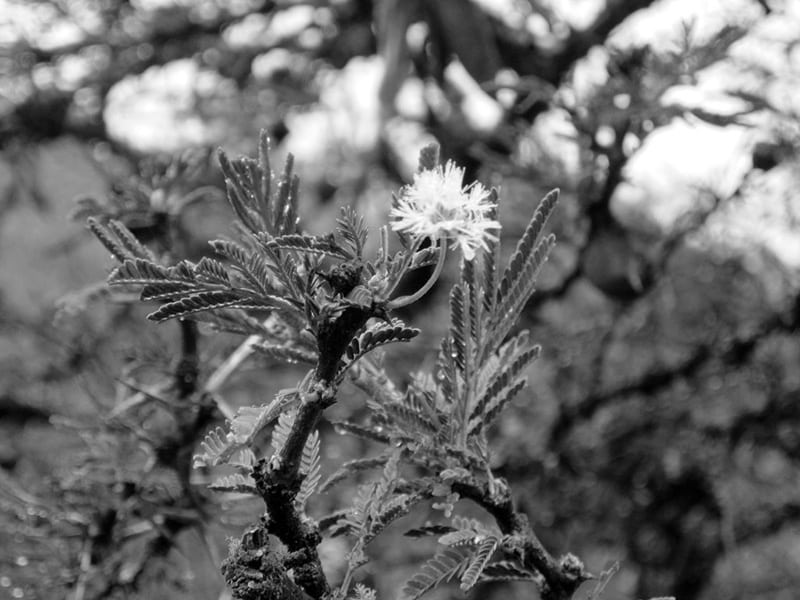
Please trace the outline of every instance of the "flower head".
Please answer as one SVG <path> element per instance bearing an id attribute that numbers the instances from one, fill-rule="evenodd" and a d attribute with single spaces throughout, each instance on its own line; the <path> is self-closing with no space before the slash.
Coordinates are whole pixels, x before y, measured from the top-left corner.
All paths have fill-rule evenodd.
<path id="1" fill-rule="evenodd" d="M 478 182 L 462 187 L 464 169 L 456 166 L 451 160 L 445 166 L 423 171 L 415 175 L 413 184 L 403 188 L 396 205 L 389 214 L 393 220 L 391 227 L 396 231 L 405 233 L 418 238 L 447 239 L 452 240 L 452 248 L 460 247 L 466 260 L 473 260 L 478 248 L 488 249 L 487 240 L 497 240 L 496 236 L 489 231 L 500 228 L 499 222 L 490 218 L 495 207 L 489 198 L 491 193 Z"/>

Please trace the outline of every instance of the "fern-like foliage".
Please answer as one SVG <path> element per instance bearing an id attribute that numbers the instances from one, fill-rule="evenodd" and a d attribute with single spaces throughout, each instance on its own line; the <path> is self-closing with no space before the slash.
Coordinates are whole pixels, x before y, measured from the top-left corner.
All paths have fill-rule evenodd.
<path id="1" fill-rule="evenodd" d="M 199 312 L 223 309 L 237 309 L 266 311 L 279 308 L 285 308 L 285 302 L 277 297 L 255 296 L 236 290 L 216 290 L 196 292 L 169 302 L 163 305 L 157 310 L 149 314 L 148 318 L 155 321 L 163 321 L 175 318 L 181 318 Z"/>
<path id="2" fill-rule="evenodd" d="M 390 323 L 378 323 L 369 327 L 359 335 L 351 340 L 346 348 L 337 370 L 336 381 L 341 382 L 348 368 L 349 368 L 358 360 L 374 349 L 393 342 L 408 342 L 420 333 L 420 329 L 406 327 L 399 319 L 395 319 Z"/>
<path id="3" fill-rule="evenodd" d="M 435 437 L 440 431 L 442 427 L 441 419 L 431 407 L 426 396 L 417 393 L 412 389 L 408 389 L 401 401 L 385 403 L 382 407 L 384 418 L 394 426 L 399 427 L 409 432 L 416 431 L 424 435 Z"/>
<path id="4" fill-rule="evenodd" d="M 461 577 L 460 588 L 464 591 L 470 590 L 479 580 L 496 549 L 498 545 L 498 540 L 494 538 L 486 538 L 479 543 L 475 552 L 468 566 Z"/>
<path id="5" fill-rule="evenodd" d="M 463 383 L 458 410 L 454 410 L 454 414 L 464 419 L 459 423 L 463 439 L 468 439 L 482 432 L 525 384 L 524 372 L 539 353 L 539 347 L 530 345 L 525 331 L 502 346 L 501 345 L 533 291 L 536 277 L 554 242 L 553 236 L 543 237 L 543 228 L 558 199 L 558 189 L 547 194 L 535 212 L 500 279 L 496 263 L 498 254 L 496 246 L 483 254 L 482 261 L 465 264 L 462 275 L 463 283 L 451 292 L 451 337 L 443 347 L 450 355 L 440 354 L 440 363 L 445 369 L 445 382 L 453 388 L 459 383 Z"/>
<path id="6" fill-rule="evenodd" d="M 236 468 L 245 473 L 249 474 L 257 461 L 257 457 L 251 448 L 242 448 L 228 463 L 228 465 Z"/>
<path id="7" fill-rule="evenodd" d="M 402 590 L 402 600 L 416 600 L 432 589 L 455 578 L 459 578 L 472 562 L 472 554 L 468 549 L 459 547 L 445 547 L 425 563 L 419 572 L 406 582 Z"/>
<path id="8" fill-rule="evenodd" d="M 509 291 L 519 283 L 536 247 L 539 243 L 544 230 L 545 225 L 557 202 L 559 194 L 559 190 L 553 190 L 541 201 L 518 243 L 514 252 L 504 273 L 500 287 L 497 294 L 497 300 L 507 297 Z"/>
<path id="9" fill-rule="evenodd" d="M 217 260 L 212 259 L 208 257 L 203 257 L 197 264 L 194 270 L 196 279 L 202 282 L 219 285 L 227 288 L 231 287 L 231 280 L 226 269 L 224 264 Z"/>
<path id="10" fill-rule="evenodd" d="M 368 424 L 341 423 L 337 429 L 404 450 L 398 455 L 422 468 L 436 472 L 438 477 L 417 479 L 428 485 L 423 495 L 436 501 L 432 505 L 449 515 L 459 497 L 455 483 L 471 486 L 483 480 L 493 495 L 498 487 L 490 472 L 486 430 L 526 384 L 526 373 L 541 351 L 524 330 L 509 337 L 511 329 L 534 290 L 534 283 L 554 240 L 542 232 L 557 199 L 557 190 L 547 195 L 532 218 L 507 265 L 499 265 L 499 242 L 493 241 L 471 261 L 463 261 L 460 281 L 453 286 L 449 296 L 450 318 L 447 336 L 442 342 L 434 375 L 416 374 L 404 392 L 397 390 L 378 363 L 367 359 L 350 371 L 354 383 L 367 393 L 370 418 Z M 443 547 L 403 588 L 403 597 L 416 599 L 443 582 L 457 580 L 463 592 L 471 589 L 480 581 L 517 579 L 537 581 L 541 578 L 514 561 L 494 558 L 501 551 L 504 537 L 499 531 L 474 520 L 454 517 L 450 526 L 432 524 L 411 530 L 414 536 L 437 535 Z M 387 484 L 386 472 L 397 472 L 394 457 L 384 463 L 384 475 L 380 481 L 362 485 L 353 508 L 340 516 L 332 531 L 354 535 L 357 540 L 350 561 L 351 567 L 366 559 L 362 548 L 381 528 L 379 514 L 387 502 L 402 515 L 411 501 Z M 376 332 L 400 331 L 381 322 L 366 329 L 350 343 L 340 364 L 340 374 L 375 345 Z M 434 256 L 406 246 L 407 255 L 399 254 L 386 261 L 386 273 L 405 272 L 416 261 L 422 264 Z M 326 482 L 325 488 L 352 474 L 379 466 L 387 454 L 358 460 L 345 464 Z M 403 491 L 415 488 L 407 483 Z"/>
<path id="11" fill-rule="evenodd" d="M 504 407 L 526 384 L 526 370 L 539 355 L 541 350 L 540 346 L 528 344 L 528 333 L 523 332 L 503 346 L 498 353 L 497 361 L 491 361 L 489 368 L 482 371 L 484 375 L 488 375 L 487 383 L 479 382 L 476 388 L 478 393 L 477 400 L 472 407 L 467 424 L 469 437 L 475 435 L 490 425 Z"/>
<path id="12" fill-rule="evenodd" d="M 271 440 L 271 444 L 274 454 L 278 454 L 285 445 L 289 437 L 296 414 L 295 410 L 288 410 L 290 411 L 281 412 L 272 431 Z"/>
<path id="13" fill-rule="evenodd" d="M 89 217 L 86 225 L 117 261 L 122 262 L 129 259 L 143 259 L 148 261 L 155 262 L 156 258 L 152 251 L 138 241 L 122 222 L 111 219 L 104 224 L 94 217 Z"/>
<path id="14" fill-rule="evenodd" d="M 482 580 L 492 557 L 498 549 L 502 537 L 499 532 L 482 524 L 476 520 L 455 516 L 452 520 L 452 525 L 437 541 L 447 548 L 441 550 L 414 576 L 404 586 L 404 598 L 418 598 L 440 584 L 453 579 L 459 579 L 461 591 L 468 591 L 477 583 Z M 435 534 L 442 531 L 442 527 L 430 527 L 416 531 L 415 534 Z"/>
<path id="15" fill-rule="evenodd" d="M 352 600 L 377 600 L 377 595 L 375 590 L 366 586 L 361 583 L 357 583 L 354 588 L 352 597 L 351 595 Z"/>
<path id="16" fill-rule="evenodd" d="M 421 495 L 402 493 L 396 489 L 400 481 L 398 468 L 400 453 L 395 450 L 389 457 L 384 466 L 381 477 L 376 482 L 370 482 L 359 487 L 352 508 L 340 513 L 335 523 L 330 526 L 331 535 L 348 534 L 356 539 L 347 557 L 347 572 L 339 594 L 344 595 L 353 572 L 368 561 L 364 548 L 392 522 L 408 513 L 413 504 L 421 499 Z"/>
<path id="17" fill-rule="evenodd" d="M 388 432 L 390 437 L 397 441 L 410 440 L 427 441 L 431 443 L 441 437 L 442 432 L 446 430 L 445 415 L 440 409 L 441 396 L 437 395 L 436 385 L 422 374 L 418 373 L 412 376 L 413 380 L 404 393 L 396 392 L 386 394 L 386 390 L 374 390 L 371 386 L 363 389 L 372 396 L 367 402 L 372 414 L 372 422 L 383 431 Z"/>
<path id="18" fill-rule="evenodd" d="M 291 156 L 282 175 L 275 182 L 269 163 L 267 137 L 261 134 L 258 160 L 243 158 L 232 160 L 221 151 L 220 160 L 226 181 L 228 199 L 244 231 L 241 242 L 217 240 L 210 243 L 222 261 L 206 257 L 196 264 L 184 261 L 172 267 L 160 265 L 151 251 L 136 240 L 135 236 L 120 222 L 112 220 L 102 223 L 95 219 L 89 219 L 89 228 L 121 264 L 109 278 L 110 285 L 142 286 L 142 300 L 159 302 L 163 305 L 148 317 L 157 321 L 211 313 L 211 319 L 233 309 L 261 315 L 272 312 L 281 313 L 289 323 L 301 329 L 308 326 L 306 302 L 320 283 L 315 270 L 319 262 L 319 253 L 341 259 L 351 258 L 353 254 L 337 245 L 333 239 L 302 236 L 297 229 L 297 180 L 292 174 Z"/>
<path id="19" fill-rule="evenodd" d="M 506 340 L 512 326 L 534 289 L 535 279 L 553 243 L 553 236 L 544 236 L 543 229 L 558 197 L 557 189 L 546 196 L 534 214 L 507 265 L 503 268 L 498 266 L 499 245 L 496 241 L 472 260 L 462 262 L 461 280 L 452 287 L 449 297 L 450 319 L 448 334 L 442 342 L 437 361 L 436 376 L 427 378 L 417 377 L 404 393 L 386 392 L 386 385 L 375 385 L 376 380 L 388 381 L 385 373 L 372 367 L 369 378 L 356 374 L 355 381 L 373 400 L 368 401 L 371 411 L 373 432 L 376 427 L 391 439 L 425 448 L 427 465 L 437 464 L 443 469 L 449 468 L 456 460 L 479 472 L 487 468 L 485 431 L 526 385 L 526 374 L 532 362 L 539 356 L 540 348 L 530 342 L 527 332 L 521 332 Z M 356 355 L 360 342 L 353 341 L 343 362 L 351 355 Z"/>
<path id="20" fill-rule="evenodd" d="M 448 546 L 454 546 L 469 545 L 473 544 L 477 534 L 472 529 L 458 529 L 448 528 L 448 532 L 442 535 L 439 539 L 439 543 Z"/>
<path id="21" fill-rule="evenodd" d="M 159 321 L 186 316 L 201 312 L 235 308 L 250 311 L 268 312 L 275 311 L 285 316 L 293 322 L 305 322 L 301 304 L 276 294 L 281 290 L 275 283 L 263 258 L 246 250 L 233 242 L 217 241 L 212 244 L 218 252 L 233 262 L 237 275 L 231 276 L 220 262 L 205 258 L 195 265 L 185 260 L 172 267 L 165 267 L 146 257 L 129 254 L 118 254 L 123 263 L 113 271 L 108 279 L 109 285 L 142 286 L 141 299 L 145 301 L 158 301 L 165 303 L 147 317 L 153 320 Z M 97 225 L 93 230 L 105 239 L 115 255 L 129 250 L 115 244 L 107 234 L 109 230 Z"/>
<path id="22" fill-rule="evenodd" d="M 145 258 L 136 257 L 127 259 L 111 273 L 108 279 L 109 284 L 147 285 L 174 284 L 181 286 L 193 286 L 195 279 L 191 266 L 188 262 L 181 262 L 173 267 L 165 267 Z"/>
<path id="23" fill-rule="evenodd" d="M 208 432 L 201 443 L 202 453 L 195 455 L 193 459 L 193 466 L 196 468 L 206 466 L 214 466 L 228 459 L 236 449 L 233 445 L 230 436 L 222 427 L 217 427 Z"/>
<path id="24" fill-rule="evenodd" d="M 489 239 L 473 259 L 462 261 L 459 281 L 450 289 L 448 331 L 441 344 L 434 373 L 414 375 L 404 391 L 392 384 L 373 351 L 394 342 L 409 342 L 420 333 L 389 314 L 422 294 L 390 298 L 408 272 L 436 263 L 435 277 L 444 265 L 446 234 L 423 250 L 421 236 L 399 235 L 402 249 L 390 254 L 387 227 L 382 228 L 380 246 L 374 261 L 363 256 L 368 235 L 363 219 L 350 209 L 342 210 L 334 231 L 317 237 L 300 231 L 297 214 L 297 181 L 290 156 L 280 177 L 272 176 L 267 137 L 261 134 L 257 159 L 220 157 L 229 203 L 238 220 L 239 238 L 210 242 L 217 257 L 165 265 L 119 221 L 90 221 L 89 227 L 120 264 L 109 276 L 109 285 L 141 288 L 141 300 L 159 304 L 147 317 L 155 321 L 190 318 L 209 322 L 216 327 L 251 335 L 244 346 L 274 359 L 315 365 L 295 388 L 281 391 L 269 404 L 241 407 L 225 426 L 216 427 L 206 435 L 193 462 L 198 467 L 226 466 L 230 471 L 209 485 L 213 490 L 262 495 L 271 516 L 291 525 L 305 518 L 306 504 L 321 484 L 319 417 L 348 373 L 368 397 L 369 420 L 365 423 L 336 423 L 336 429 L 387 445 L 385 452 L 345 463 L 324 482 L 323 490 L 350 476 L 381 468 L 379 478 L 361 484 L 350 508 L 322 521 L 333 535 L 346 535 L 354 539 L 341 589 L 331 597 L 374 600 L 374 590 L 351 585 L 353 572 L 366 562 L 366 545 L 423 499 L 450 518 L 458 498 L 489 497 L 485 502 L 505 502 L 501 486 L 491 473 L 486 430 L 526 385 L 526 372 L 539 353 L 526 332 L 512 334 L 512 328 L 534 290 L 535 280 L 555 240 L 543 231 L 559 195 L 556 190 L 543 198 L 506 266 L 500 265 L 500 240 Z M 437 535 L 442 548 L 403 588 L 404 598 L 415 599 L 442 583 L 455 579 L 464 592 L 485 580 L 534 577 L 513 561 L 495 560 L 506 540 L 498 529 L 456 515 L 447 527 L 431 523 L 415 530 L 417 535 Z M 269 462 L 259 461 L 256 454 L 269 427 L 273 455 Z M 278 500 L 275 491 L 286 482 L 294 504 Z M 277 527 L 269 531 L 291 548 L 293 536 Z M 408 481 L 400 473 L 410 462 L 416 474 Z M 304 541 L 306 555 L 313 559 L 314 543 Z M 435 157 L 428 151 L 425 164 Z M 496 191 L 488 198 L 493 207 Z"/>
<path id="25" fill-rule="evenodd" d="M 390 453 L 384 453 L 378 456 L 351 460 L 344 463 L 325 480 L 318 490 L 322 493 L 327 491 L 338 483 L 350 477 L 362 472 L 384 466 L 389 459 L 391 455 Z"/>
<path id="26" fill-rule="evenodd" d="M 341 241 L 340 247 L 348 253 L 351 258 L 362 259 L 364 247 L 367 241 L 368 233 L 363 217 L 359 216 L 351 207 L 344 207 L 337 221 L 337 236 Z"/>
<path id="27" fill-rule="evenodd" d="M 496 346 L 503 340 L 518 319 L 521 310 L 532 294 L 537 276 L 555 242 L 555 236 L 543 236 L 544 227 L 556 204 L 559 194 L 559 190 L 552 190 L 540 203 L 517 245 L 508 265 L 504 272 L 499 286 L 496 290 L 496 305 L 492 312 L 491 324 L 492 336 L 488 347 Z"/>
<path id="28" fill-rule="evenodd" d="M 296 388 L 280 391 L 272 402 L 258 407 L 253 406 L 240 408 L 228 425 L 229 429 L 225 431 L 222 427 L 217 427 L 206 435 L 201 445 L 202 452 L 195 455 L 193 463 L 195 468 L 203 466 L 214 466 L 230 462 L 235 453 L 249 449 L 257 435 L 287 411 L 291 410 L 299 401 L 299 394 Z"/>
<path id="29" fill-rule="evenodd" d="M 456 515 L 451 520 L 452 526 L 450 532 L 439 538 L 439 543 L 446 545 L 458 545 L 463 541 L 468 541 L 473 544 L 477 543 L 484 539 L 490 538 L 498 540 L 501 534 L 498 530 L 487 526 L 475 519 L 463 517 Z"/>
<path id="30" fill-rule="evenodd" d="M 284 273 L 270 261 L 270 257 L 229 240 L 215 240 L 210 243 L 216 253 L 228 261 L 234 273 L 235 280 L 239 287 L 243 287 L 257 293 L 268 295 L 280 295 L 283 291 L 280 281 Z"/>
<path id="31" fill-rule="evenodd" d="M 298 180 L 293 174 L 293 158 L 289 154 L 282 174 L 276 183 L 273 177 L 269 156 L 270 147 L 267 133 L 262 131 L 259 140 L 258 159 L 243 158 L 231 161 L 223 151 L 219 151 L 219 160 L 225 177 L 229 203 L 243 226 L 253 233 L 265 231 L 274 236 L 296 233 L 298 220 L 296 208 Z"/>
<path id="32" fill-rule="evenodd" d="M 300 234 L 288 234 L 273 238 L 266 243 L 271 247 L 277 249 L 288 249 L 317 254 L 347 260 L 356 258 L 355 255 L 338 245 L 333 235 L 325 236 L 315 236 Z"/>
<path id="33" fill-rule="evenodd" d="M 315 430 L 309 437 L 304 447 L 301 462 L 300 472 L 303 476 L 303 480 L 295 500 L 298 510 L 304 510 L 307 501 L 314 493 L 321 480 L 320 457 L 320 437 L 318 431 Z"/>
<path id="34" fill-rule="evenodd" d="M 408 513 L 414 504 L 423 499 L 428 481 L 420 484 L 416 488 L 400 478 L 398 469 L 401 453 L 394 449 L 385 461 L 381 476 L 377 481 L 366 483 L 359 487 L 352 507 L 339 515 L 335 523 L 330 528 L 332 535 L 348 534 L 356 539 L 348 557 L 347 574 L 340 593 L 346 592 L 347 584 L 353 572 L 367 561 L 365 547 L 390 524 Z M 404 491 L 399 491 L 402 484 Z"/>

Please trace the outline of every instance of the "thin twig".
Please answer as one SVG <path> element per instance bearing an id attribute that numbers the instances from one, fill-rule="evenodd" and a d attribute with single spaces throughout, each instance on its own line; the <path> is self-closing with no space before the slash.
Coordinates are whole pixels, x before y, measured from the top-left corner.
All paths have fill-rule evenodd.
<path id="1" fill-rule="evenodd" d="M 249 336 L 241 343 L 239 347 L 226 358 L 212 374 L 204 387 L 204 391 L 213 399 L 217 407 L 225 418 L 232 419 L 235 415 L 235 410 L 218 395 L 219 390 L 233 373 L 237 371 L 243 362 L 253 353 L 255 348 L 262 340 L 262 335 L 254 334 Z"/>

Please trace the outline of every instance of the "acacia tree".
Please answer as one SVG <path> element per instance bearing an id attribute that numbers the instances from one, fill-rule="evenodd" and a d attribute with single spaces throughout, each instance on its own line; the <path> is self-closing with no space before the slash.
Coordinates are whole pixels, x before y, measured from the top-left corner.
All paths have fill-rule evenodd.
<path id="1" fill-rule="evenodd" d="M 740 191 L 724 198 L 712 197 L 667 235 L 643 240 L 612 214 L 611 204 L 632 154 L 624 142 L 632 136 L 640 142 L 673 119 L 688 115 L 723 125 L 741 119 L 741 114 L 722 116 L 661 102 L 665 90 L 723 57 L 745 30 L 731 27 L 706 46 L 698 47 L 688 35 L 671 54 L 645 48 L 609 49 L 607 83 L 575 102 L 570 102 L 572 69 L 590 48 L 605 45 L 613 28 L 649 2 L 610 2 L 585 31 L 558 28 L 558 15 L 532 2 L 528 4 L 551 24 L 551 34 L 540 39 L 493 12 L 489 3 L 381 2 L 376 8 L 378 38 L 343 35 L 310 52 L 287 40 L 279 43 L 298 55 L 326 58 L 338 67 L 354 54 L 373 52 L 375 43 L 388 64 L 381 96 L 387 107 L 410 70 L 445 90 L 451 111 L 430 109 L 425 126 L 442 141 L 446 154 L 465 164 L 470 179 L 482 169 L 563 187 L 562 204 L 579 213 L 574 223 L 555 218 L 562 248 L 574 248 L 579 259 L 528 303 L 524 318 L 538 339 L 556 339 L 539 364 L 555 365 L 556 380 L 547 384 L 562 400 L 554 422 L 543 427 L 544 451 L 498 441 L 503 460 L 499 472 L 512 481 L 539 475 L 522 496 L 524 510 L 555 526 L 536 528 L 548 548 L 567 547 L 561 532 L 576 526 L 589 540 L 597 523 L 607 523 L 606 537 L 626 546 L 631 563 L 639 565 L 639 596 L 671 591 L 683 598 L 698 597 L 734 542 L 761 539 L 789 524 L 798 514 L 791 496 L 777 504 L 750 502 L 740 510 L 724 499 L 741 474 L 741 453 L 768 454 L 773 448 L 791 460 L 797 445 L 785 435 L 776 441 L 770 431 L 790 429 L 797 418 L 789 399 L 794 388 L 787 367 L 795 350 L 792 335 L 798 312 L 791 286 L 784 286 L 784 275 L 767 261 L 761 270 L 772 278 L 761 287 L 786 291 L 786 303 L 752 303 L 769 310 L 748 312 L 735 302 L 749 291 L 731 282 L 748 276 L 734 258 L 720 268 L 689 242 L 720 209 L 741 199 Z M 216 32 L 245 18 L 221 10 L 210 23 L 193 21 L 185 7 L 143 19 L 154 26 L 134 27 L 111 40 L 112 60 L 87 84 L 100 98 L 125 73 L 198 53 L 211 43 L 223 58 L 214 66 L 250 90 L 249 57 L 260 50 L 231 51 Z M 3 118 L 4 140 L 27 140 L 68 132 L 86 139 L 107 139 L 99 109 L 73 101 L 73 91 L 53 88 L 16 105 Z M 576 129 L 583 167 L 577 180 L 559 179 L 558 171 L 519 162 L 515 146 L 553 105 L 566 111 Z M 732 388 L 712 391 L 711 382 L 734 372 L 745 378 L 739 388 L 760 399 L 758 381 L 772 381 L 764 405 L 734 415 L 730 422 L 704 422 L 697 414 Z M 336 22 L 342 32 L 370 31 L 371 2 L 336 3 Z M 583 297 L 601 318 L 590 331 L 573 335 L 550 318 L 559 308 L 579 315 L 585 306 L 574 299 Z M 489 129 L 475 129 L 468 103 L 479 89 L 500 116 Z M 792 164 L 792 141 L 783 141 L 755 157 L 754 166 Z M 83 45 L 45 50 L 29 47 L 35 64 L 48 68 Z M 124 17 L 142 18 L 139 8 L 106 3 L 109 32 Z M 476 85 L 454 85 L 445 70 L 455 55 Z M 677 285 L 686 299 L 673 315 L 661 304 L 670 285 Z M 407 26 L 423 22 L 430 32 L 421 47 L 408 46 Z M 290 69 L 275 88 L 285 90 L 309 82 Z M 277 15 L 291 7 L 278 3 L 256 3 L 255 14 Z M 750 108 L 775 110 L 758 95 L 742 93 L 740 97 Z M 713 286 L 690 274 L 697 262 L 714 271 Z M 381 158 L 393 170 L 398 158 L 389 135 Z M 661 345 L 664 330 L 681 331 L 682 339 Z M 516 100 L 498 112 L 502 92 L 514 91 Z M 278 137 L 286 132 L 278 112 L 270 128 Z M 601 435 L 589 435 L 598 422 L 615 424 Z M 131 52 L 140 44 L 153 46 L 153 54 Z M 631 99 L 627 108 L 614 106 L 617 95 Z M 600 143 L 600 131 L 613 131 L 610 144 Z M 519 77 L 503 80 L 504 67 L 512 67 Z M 686 402 L 686 385 L 701 402 Z M 22 77 L 30 77 L 24 60 L 17 65 Z M 786 115 L 784 135 L 796 118 Z M 648 358 L 642 368 L 630 356 Z M 75 104 L 96 109 L 85 115 Z M 694 302 L 700 290 L 714 292 Z M 593 493 L 599 477 L 602 494 Z M 351 46 L 341 41 L 368 40 Z M 12 148 L 8 156 L 25 156 Z M 644 317 L 646 328 L 635 329 Z"/>

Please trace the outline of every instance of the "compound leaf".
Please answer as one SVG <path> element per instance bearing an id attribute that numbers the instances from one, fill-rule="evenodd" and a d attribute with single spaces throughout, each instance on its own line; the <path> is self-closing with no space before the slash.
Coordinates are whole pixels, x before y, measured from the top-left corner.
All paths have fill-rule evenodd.
<path id="1" fill-rule="evenodd" d="M 375 348 L 394 342 L 408 342 L 420 333 L 419 329 L 407 327 L 397 319 L 390 324 L 381 322 L 368 328 L 349 343 L 339 364 L 335 381 L 340 382 L 348 368 L 359 359 Z"/>
<path id="2" fill-rule="evenodd" d="M 302 452 L 300 471 L 303 475 L 303 479 L 299 490 L 295 500 L 295 504 L 299 509 L 303 509 L 309 497 L 314 493 L 321 479 L 320 458 L 320 438 L 319 433 L 316 429 L 308 438 Z"/>
<path id="3" fill-rule="evenodd" d="M 355 257 L 337 245 L 335 238 L 331 235 L 327 236 L 315 236 L 300 234 L 288 234 L 272 238 L 267 244 L 270 247 L 280 249 L 287 249 L 320 254 L 347 260 Z"/>
<path id="4" fill-rule="evenodd" d="M 340 215 L 337 219 L 337 231 L 345 249 L 352 258 L 361 258 L 368 235 L 368 231 L 363 218 L 359 215 L 350 207 L 343 207 Z"/>
<path id="5" fill-rule="evenodd" d="M 479 544 L 476 552 L 467 568 L 461 577 L 461 581 L 460 588 L 464 591 L 470 590 L 478 581 L 484 569 L 497 548 L 498 542 L 496 538 L 490 537 L 485 539 Z"/>
<path id="6" fill-rule="evenodd" d="M 539 204 L 517 245 L 503 276 L 498 293 L 498 299 L 505 297 L 511 288 L 517 285 L 534 250 L 538 243 L 544 227 L 558 200 L 560 190 L 556 189 L 548 193 Z"/>
<path id="7" fill-rule="evenodd" d="M 439 551 L 433 558 L 429 559 L 417 574 L 407 581 L 402 590 L 402 599 L 407 600 L 415 600 L 441 584 L 459 576 L 470 563 L 473 555 L 469 550 L 459 547 L 447 547 Z"/>

